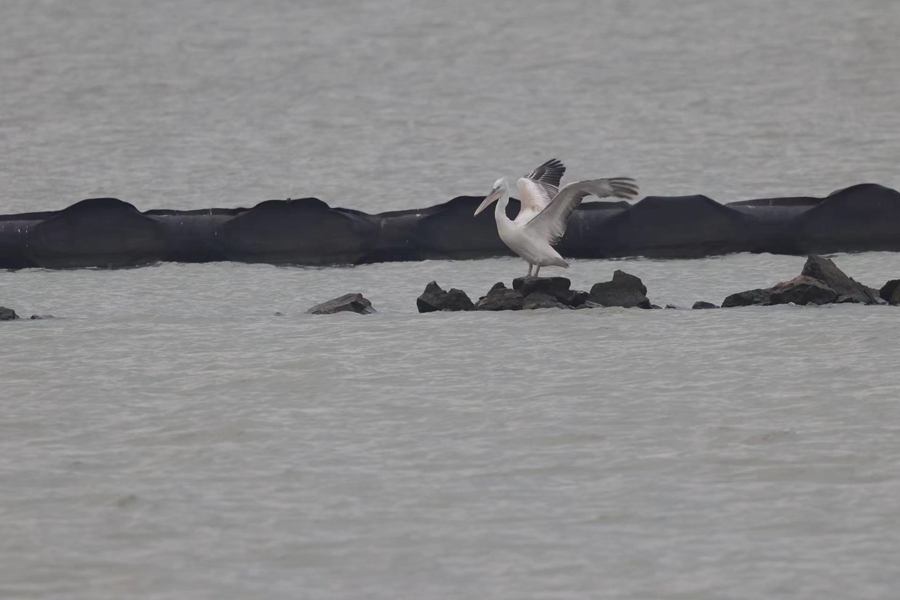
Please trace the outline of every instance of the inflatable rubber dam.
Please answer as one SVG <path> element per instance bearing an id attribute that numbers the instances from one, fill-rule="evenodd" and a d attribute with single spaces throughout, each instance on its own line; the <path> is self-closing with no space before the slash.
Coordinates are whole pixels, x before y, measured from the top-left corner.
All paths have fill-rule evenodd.
<path id="1" fill-rule="evenodd" d="M 165 261 L 194 262 L 230 261 L 303 265 L 350 265 L 389 261 L 414 261 L 430 259 L 475 259 L 512 254 L 498 236 L 492 210 L 473 218 L 473 212 L 484 197 L 463 196 L 429 208 L 370 214 L 350 209 L 334 208 L 316 198 L 265 201 L 251 208 L 139 211 L 135 206 L 114 198 L 85 199 L 61 211 L 0 215 L 0 268 L 115 268 L 139 266 Z M 692 258 L 741 252 L 803 255 L 863 251 L 900 251 L 900 192 L 875 184 L 859 184 L 822 197 L 795 197 L 760 199 L 721 204 L 703 195 L 673 197 L 651 196 L 636 202 L 585 202 L 570 218 L 566 235 L 557 248 L 563 256 L 578 258 L 644 257 Z M 518 212 L 518 201 L 512 200 L 507 210 L 511 218 Z"/>

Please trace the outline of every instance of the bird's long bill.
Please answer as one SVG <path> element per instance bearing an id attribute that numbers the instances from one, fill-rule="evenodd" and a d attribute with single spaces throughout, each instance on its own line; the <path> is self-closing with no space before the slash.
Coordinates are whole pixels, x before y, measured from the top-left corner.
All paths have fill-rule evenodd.
<path id="1" fill-rule="evenodd" d="M 500 196 L 500 188 L 494 188 L 488 196 L 486 196 L 484 200 L 476 210 L 473 216 L 477 216 L 484 210 L 494 202 L 498 200 Z"/>

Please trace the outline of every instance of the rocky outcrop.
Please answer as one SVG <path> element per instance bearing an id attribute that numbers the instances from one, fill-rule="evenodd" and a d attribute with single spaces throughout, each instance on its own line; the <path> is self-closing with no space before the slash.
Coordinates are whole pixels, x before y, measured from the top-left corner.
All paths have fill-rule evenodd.
<path id="1" fill-rule="evenodd" d="M 606 306 L 615 306 L 651 308 L 652 306 L 646 296 L 646 288 L 639 278 L 617 270 L 612 281 L 596 284 L 590 293 L 571 289 L 571 281 L 563 277 L 521 277 L 514 280 L 512 289 L 508 289 L 504 283 L 499 282 L 493 286 L 486 296 L 479 299 L 475 306 L 476 310 L 522 310 L 551 308 L 560 309 L 572 309 L 595 308 Z"/>
<path id="2" fill-rule="evenodd" d="M 423 293 L 418 297 L 416 302 L 418 311 L 421 313 L 444 311 L 468 311 L 475 310 L 475 305 L 464 291 L 452 287 L 448 292 L 444 290 L 434 281 L 428 283 Z"/>
<path id="3" fill-rule="evenodd" d="M 317 305 L 311 308 L 307 311 L 309 314 L 324 315 L 334 314 L 342 312 L 351 312 L 359 314 L 371 314 L 376 312 L 372 306 L 371 302 L 359 293 L 350 293 Z"/>
<path id="4" fill-rule="evenodd" d="M 533 292 L 524 298 L 523 309 L 528 310 L 553 308 L 558 309 L 567 309 L 572 308 L 567 305 L 562 303 L 555 297 L 549 294 L 542 292 Z"/>
<path id="5" fill-rule="evenodd" d="M 512 288 L 522 294 L 526 299 L 533 294 L 538 293 L 551 297 L 564 307 L 577 308 L 583 305 L 589 298 L 588 292 L 574 290 L 570 289 L 571 283 L 569 279 L 562 277 L 549 277 L 545 278 L 533 277 L 523 277 L 514 279 Z M 536 298 L 535 303 L 539 302 Z"/>
<path id="6" fill-rule="evenodd" d="M 615 270 L 612 281 L 594 284 L 590 292 L 590 301 L 605 307 L 624 307 L 628 308 L 635 307 L 650 309 L 652 305 L 646 295 L 648 289 L 638 277 L 628 274 L 620 270 Z"/>
<path id="7" fill-rule="evenodd" d="M 766 305 L 770 304 L 769 300 L 770 292 L 766 289 L 755 289 L 732 294 L 725 298 L 722 304 L 722 308 L 738 307 L 756 305 Z"/>
<path id="8" fill-rule="evenodd" d="M 488 311 L 523 310 L 525 299 L 521 293 L 513 289 L 506 288 L 503 283 L 498 283 L 493 286 L 486 296 L 480 298 L 476 305 L 476 310 Z"/>
<path id="9" fill-rule="evenodd" d="M 513 280 L 513 289 L 525 296 L 535 292 L 540 292 L 555 297 L 569 293 L 571 284 L 570 280 L 564 277 L 531 277 L 520 277 Z"/>
<path id="10" fill-rule="evenodd" d="M 878 297 L 878 292 L 854 280 L 841 271 L 830 259 L 816 255 L 810 255 L 807 259 L 800 276 L 766 289 L 756 289 L 729 295 L 723 302 L 722 307 L 734 307 L 756 305 L 774 305 L 785 304 L 808 305 L 819 305 L 835 303 L 846 303 L 879 304 L 885 302 Z"/>
<path id="11" fill-rule="evenodd" d="M 800 275 L 805 276 L 821 282 L 837 294 L 836 302 L 842 303 L 847 302 L 869 304 L 878 304 L 878 292 L 859 283 L 842 272 L 830 259 L 816 255 L 810 255 L 807 260 Z"/>
<path id="12" fill-rule="evenodd" d="M 569 279 L 561 277 L 540 278 L 536 277 L 521 277 L 514 280 L 512 289 L 507 288 L 503 282 L 496 283 L 487 294 L 476 303 L 476 310 L 524 310 L 553 308 L 555 309 L 596 308 L 602 305 L 591 301 L 589 292 L 570 289 L 571 283 Z"/>
<path id="13" fill-rule="evenodd" d="M 19 319 L 19 317 L 13 309 L 5 308 L 7 307 L 0 306 L 0 321 L 7 321 L 12 320 Z"/>
<path id="14" fill-rule="evenodd" d="M 882 299 L 892 305 L 900 305 L 900 279 L 889 280 L 880 290 L 879 294 Z"/>
<path id="15" fill-rule="evenodd" d="M 719 308 L 718 304 L 714 304 L 711 302 L 707 302 L 703 300 L 697 300 L 691 308 L 695 310 L 703 310 L 711 308 Z"/>
<path id="16" fill-rule="evenodd" d="M 838 298 L 837 293 L 821 281 L 808 276 L 801 275 L 791 280 L 777 284 L 769 290 L 770 294 L 768 303 L 772 305 L 787 304 L 806 305 L 811 304 L 820 305 L 834 303 Z"/>

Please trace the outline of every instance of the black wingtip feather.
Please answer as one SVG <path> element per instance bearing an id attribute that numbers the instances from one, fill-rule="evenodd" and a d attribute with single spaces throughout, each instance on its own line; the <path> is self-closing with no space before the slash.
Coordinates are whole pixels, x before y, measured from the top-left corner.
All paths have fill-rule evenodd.
<path id="1" fill-rule="evenodd" d="M 566 168 L 562 162 L 558 159 L 552 158 L 535 169 L 528 177 L 528 178 L 538 182 L 551 185 L 558 188 L 562 178 L 565 174 Z"/>
<path id="2" fill-rule="evenodd" d="M 634 179 L 625 177 L 618 177 L 616 178 L 611 178 L 609 181 L 612 187 L 615 192 L 615 196 L 618 197 L 630 199 L 636 197 L 639 193 L 639 187 Z"/>

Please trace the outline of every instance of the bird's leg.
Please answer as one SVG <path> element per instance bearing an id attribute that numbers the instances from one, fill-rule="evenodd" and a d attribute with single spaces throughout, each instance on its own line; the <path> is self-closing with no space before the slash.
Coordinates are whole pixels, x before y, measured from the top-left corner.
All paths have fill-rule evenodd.
<path id="1" fill-rule="evenodd" d="M 539 266 L 541 265 L 537 265 L 536 268 L 534 275 L 535 277 L 539 277 L 539 271 L 541 267 Z"/>
<path id="2" fill-rule="evenodd" d="M 532 275 L 532 271 L 533 265 L 530 263 L 528 263 L 528 272 L 527 277 L 531 277 Z"/>

